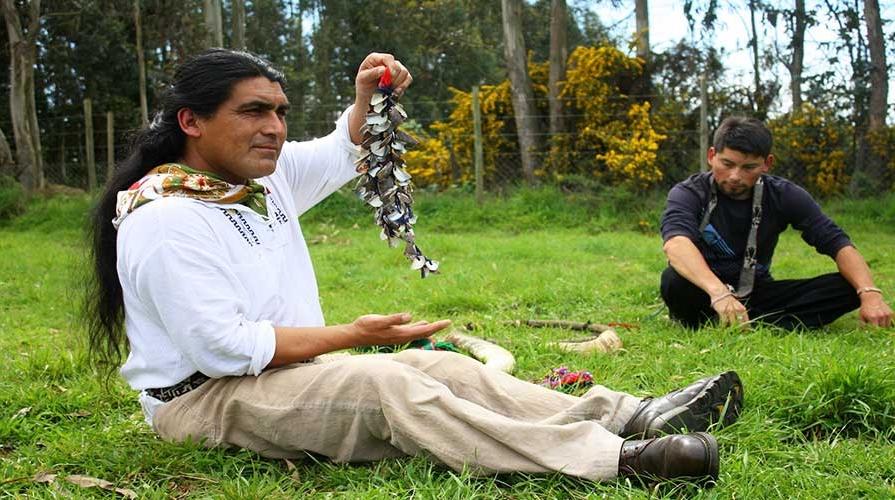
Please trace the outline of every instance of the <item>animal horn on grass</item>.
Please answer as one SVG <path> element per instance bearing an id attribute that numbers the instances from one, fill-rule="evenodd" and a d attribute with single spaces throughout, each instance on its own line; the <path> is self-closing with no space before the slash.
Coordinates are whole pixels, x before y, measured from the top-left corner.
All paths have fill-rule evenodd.
<path id="1" fill-rule="evenodd" d="M 588 353 L 593 352 L 600 352 L 609 353 L 617 351 L 623 347 L 623 343 L 615 331 L 611 329 L 607 329 L 600 334 L 597 338 L 586 339 L 581 341 L 565 341 L 548 344 L 551 346 L 557 347 L 562 350 L 572 352 Z"/>
<path id="2" fill-rule="evenodd" d="M 462 333 L 456 330 L 451 332 L 446 336 L 446 340 L 452 343 L 458 347 L 469 352 L 471 356 L 485 364 L 485 366 L 511 374 L 515 367 L 515 358 L 509 351 L 493 343 L 481 338 Z"/>

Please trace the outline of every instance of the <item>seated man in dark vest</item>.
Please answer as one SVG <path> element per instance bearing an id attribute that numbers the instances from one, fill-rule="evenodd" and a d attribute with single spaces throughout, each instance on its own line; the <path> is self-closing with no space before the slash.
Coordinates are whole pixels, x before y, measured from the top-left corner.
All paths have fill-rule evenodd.
<path id="1" fill-rule="evenodd" d="M 661 277 L 661 293 L 672 318 L 691 328 L 697 328 L 716 317 L 723 324 L 743 324 L 758 320 L 788 329 L 820 327 L 857 308 L 862 322 L 884 327 L 891 326 L 893 312 L 874 283 L 868 266 L 845 232 L 823 213 L 813 198 L 801 187 L 785 179 L 767 174 L 773 163 L 772 135 L 764 123 L 756 119 L 729 117 L 717 129 L 707 155 L 710 171 L 693 175 L 670 189 L 661 223 L 661 230 L 669 266 Z M 806 279 L 774 280 L 769 270 L 779 236 L 789 225 L 800 231 L 805 242 L 835 260 L 839 272 Z"/>

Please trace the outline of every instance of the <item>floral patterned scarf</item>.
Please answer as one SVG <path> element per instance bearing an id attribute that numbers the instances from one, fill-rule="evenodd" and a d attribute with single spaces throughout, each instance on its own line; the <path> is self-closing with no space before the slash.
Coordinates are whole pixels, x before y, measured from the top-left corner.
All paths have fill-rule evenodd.
<path id="1" fill-rule="evenodd" d="M 251 178 L 244 184 L 237 185 L 231 184 L 208 172 L 196 170 L 182 164 L 168 163 L 154 168 L 125 191 L 120 191 L 117 196 L 116 215 L 112 222 L 116 230 L 127 216 L 138 208 L 154 200 L 164 197 L 182 197 L 223 204 L 243 204 L 264 217 L 267 217 L 266 188 Z"/>

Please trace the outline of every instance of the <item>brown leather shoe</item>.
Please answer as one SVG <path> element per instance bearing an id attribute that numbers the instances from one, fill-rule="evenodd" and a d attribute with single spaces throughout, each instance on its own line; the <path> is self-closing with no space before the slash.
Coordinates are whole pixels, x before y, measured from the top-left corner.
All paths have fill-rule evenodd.
<path id="1" fill-rule="evenodd" d="M 630 437 L 646 438 L 689 431 L 706 431 L 714 421 L 726 425 L 734 423 L 738 417 L 743 404 L 743 386 L 736 372 L 730 371 L 718 375 L 701 379 L 684 388 L 673 391 L 660 398 L 646 398 L 618 435 L 625 438 Z"/>
<path id="2" fill-rule="evenodd" d="M 628 440 L 623 443 L 619 461 L 619 477 L 631 477 L 641 482 L 678 478 L 687 478 L 699 483 L 718 481 L 719 461 L 718 444 L 714 437 L 706 433 L 698 432 L 689 434 L 679 434 L 645 440 Z"/>

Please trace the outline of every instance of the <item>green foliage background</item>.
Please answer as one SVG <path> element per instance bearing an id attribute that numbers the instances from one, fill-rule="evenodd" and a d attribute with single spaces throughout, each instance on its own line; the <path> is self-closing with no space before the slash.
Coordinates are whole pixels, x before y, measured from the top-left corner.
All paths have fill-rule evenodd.
<path id="1" fill-rule="evenodd" d="M 567 26 L 568 54 L 581 50 L 611 49 L 619 54 L 596 79 L 606 79 L 607 87 L 565 93 L 567 131 L 547 137 L 547 69 L 550 41 L 550 0 L 523 1 L 523 27 L 543 139 L 538 159 L 541 179 L 551 183 L 569 174 L 590 176 L 602 183 L 638 190 L 646 182 L 668 187 L 705 163 L 699 156 L 699 77 L 706 74 L 709 131 L 731 114 L 769 115 L 779 139 L 779 172 L 808 187 L 815 195 L 889 191 L 895 181 L 895 132 L 889 127 L 862 143 L 867 111 L 869 63 L 863 51 L 854 51 L 850 78 L 823 64 L 805 68 L 803 94 L 811 109 L 788 110 L 781 88 L 786 77 L 775 73 L 775 61 L 783 55 L 768 37 L 774 23 L 791 23 L 794 11 L 757 1 L 760 29 L 764 31 L 759 63 L 762 79 L 757 97 L 749 82 L 729 79 L 730 48 L 714 46 L 717 2 L 685 2 L 685 9 L 695 24 L 687 39 L 655 53 L 649 63 L 636 62 L 629 37 L 603 25 L 591 2 L 570 1 Z M 358 64 L 369 51 L 393 52 L 414 74 L 415 84 L 402 99 L 422 138 L 436 137 L 439 143 L 424 143 L 417 182 L 445 187 L 472 181 L 472 125 L 468 99 L 458 99 L 452 88 L 467 95 L 475 84 L 504 90 L 499 102 L 483 112 L 492 125 L 484 147 L 489 190 L 516 184 L 520 179 L 519 154 L 504 62 L 500 3 L 469 0 L 416 1 L 400 0 L 253 0 L 246 2 L 246 40 L 248 49 L 263 55 L 286 72 L 292 111 L 288 118 L 291 139 L 306 139 L 328 133 L 337 114 L 353 101 L 353 82 Z M 83 188 L 87 185 L 83 99 L 93 99 L 96 153 L 100 182 L 105 178 L 105 115 L 111 111 L 115 118 L 114 149 L 119 160 L 124 156 L 130 131 L 140 126 L 133 0 L 58 0 L 43 3 L 36 70 L 36 98 L 46 174 L 50 182 Z M 140 0 L 150 115 L 178 63 L 207 46 L 203 0 Z M 808 6 L 810 20 L 835 19 L 845 22 L 836 39 L 820 46 L 828 61 L 846 61 L 863 25 L 862 13 L 848 2 L 837 1 Z M 882 174 L 869 178 L 852 175 L 871 150 L 883 162 Z M 633 127 L 628 112 L 649 102 L 649 124 Z M 223 2 L 224 46 L 231 46 L 232 4 Z M 637 64 L 652 75 L 649 95 L 636 91 Z M 0 26 L 0 67 L 9 65 L 9 43 L 4 22 Z M 0 113 L 0 127 L 12 141 L 10 116 Z M 888 20 L 883 24 L 890 52 L 895 43 Z M 656 149 L 656 159 L 637 156 L 644 146 Z M 600 114 L 587 107 L 588 102 L 605 102 Z M 0 109 L 10 109 L 6 92 L 0 93 Z M 9 86 L 9 72 L 0 72 L 0 87 Z"/>

